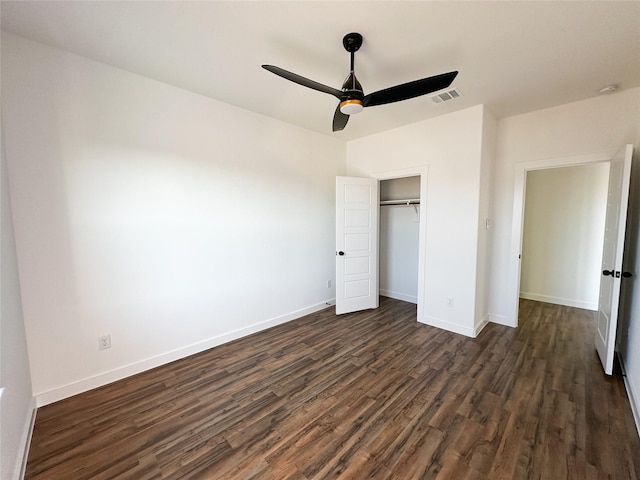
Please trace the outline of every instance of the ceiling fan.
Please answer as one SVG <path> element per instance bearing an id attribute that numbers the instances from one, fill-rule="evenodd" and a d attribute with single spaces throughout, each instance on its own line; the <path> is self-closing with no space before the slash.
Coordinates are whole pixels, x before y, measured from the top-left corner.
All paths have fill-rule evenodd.
<path id="1" fill-rule="evenodd" d="M 349 33 L 343 37 L 343 46 L 350 54 L 350 73 L 344 82 L 341 91 L 306 78 L 273 65 L 262 65 L 263 68 L 288 80 L 306 87 L 335 96 L 340 102 L 334 113 L 332 128 L 334 132 L 343 130 L 349 120 L 349 116 L 360 112 L 366 107 L 374 106 L 406 100 L 430 93 L 448 87 L 453 81 L 459 72 L 454 71 L 394 86 L 365 95 L 361 85 L 355 76 L 354 65 L 354 54 L 362 45 L 363 37 L 358 33 Z"/>

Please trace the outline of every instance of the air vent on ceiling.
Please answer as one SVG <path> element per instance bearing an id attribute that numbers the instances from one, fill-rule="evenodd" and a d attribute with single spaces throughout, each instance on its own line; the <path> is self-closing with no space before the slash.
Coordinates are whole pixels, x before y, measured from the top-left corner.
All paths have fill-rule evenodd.
<path id="1" fill-rule="evenodd" d="M 437 104 L 447 101 L 452 100 L 461 96 L 461 94 L 457 88 L 453 88 L 430 97 L 433 102 Z"/>

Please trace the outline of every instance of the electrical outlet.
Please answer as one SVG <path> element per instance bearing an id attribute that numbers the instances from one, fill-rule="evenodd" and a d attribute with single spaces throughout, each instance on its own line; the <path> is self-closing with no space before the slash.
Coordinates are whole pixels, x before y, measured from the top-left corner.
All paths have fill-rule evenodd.
<path id="1" fill-rule="evenodd" d="M 109 335 L 105 335 L 98 338 L 98 346 L 99 350 L 102 350 L 111 348 L 111 336 Z"/>
<path id="2" fill-rule="evenodd" d="M 329 280 L 327 282 L 327 288 L 331 288 L 332 286 L 332 282 L 333 281 Z"/>
<path id="3" fill-rule="evenodd" d="M 447 297 L 447 305 L 449 308 L 453 308 L 454 306 L 454 299 L 449 297 L 448 299 Z"/>

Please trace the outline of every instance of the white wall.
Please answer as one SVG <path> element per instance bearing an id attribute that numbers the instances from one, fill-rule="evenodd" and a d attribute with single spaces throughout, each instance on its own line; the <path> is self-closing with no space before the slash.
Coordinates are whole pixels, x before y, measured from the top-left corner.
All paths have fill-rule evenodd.
<path id="1" fill-rule="evenodd" d="M 133 74 L 10 35 L 3 35 L 2 101 L 24 311 L 34 391 L 41 405 L 324 307 L 336 294 L 325 285 L 334 277 L 334 234 L 335 176 L 344 172 L 345 146 L 342 142 Z M 98 336 L 111 334 L 112 349 L 98 351 Z"/>
<path id="2" fill-rule="evenodd" d="M 584 165 L 531 171 L 527 173 L 522 255 L 520 297 L 529 299 L 593 310 L 597 310 L 599 293 L 608 185 L 609 163 L 595 163 Z"/>
<path id="3" fill-rule="evenodd" d="M 383 172 L 428 165 L 427 199 L 420 199 L 426 206 L 426 224 L 419 227 L 426 232 L 425 283 L 424 315 L 419 321 L 471 336 L 475 335 L 477 237 L 479 216 L 481 146 L 484 106 L 478 106 L 349 142 L 347 146 L 347 174 L 355 176 L 378 176 Z M 447 306 L 447 298 L 455 300 L 452 308 Z"/>
<path id="4" fill-rule="evenodd" d="M 492 228 L 493 223 L 492 212 L 493 190 L 493 180 L 497 135 L 497 120 L 491 112 L 485 108 L 483 112 L 479 194 L 478 207 L 478 214 L 477 237 L 478 238 L 476 276 L 476 297 L 475 330 L 479 332 L 490 320 L 489 300 L 490 292 L 490 271 Z"/>
<path id="5" fill-rule="evenodd" d="M 1 211 L 0 266 L 1 273 L 0 280 L 0 478 L 4 480 L 18 480 L 27 446 L 35 403 L 32 393 L 27 348 L 21 304 L 21 298 L 9 194 L 9 186 L 4 148 L 4 142 L 0 142 L 1 163 L 0 178 L 0 207 Z"/>

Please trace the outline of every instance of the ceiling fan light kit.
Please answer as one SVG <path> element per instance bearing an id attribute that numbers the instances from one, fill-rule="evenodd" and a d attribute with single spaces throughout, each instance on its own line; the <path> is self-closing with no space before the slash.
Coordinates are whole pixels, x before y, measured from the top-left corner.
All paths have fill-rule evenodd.
<path id="1" fill-rule="evenodd" d="M 361 100 L 351 99 L 353 100 L 346 100 L 340 103 L 340 110 L 343 114 L 347 115 L 351 115 L 359 113 L 365 108 Z"/>
<path id="2" fill-rule="evenodd" d="M 356 79 L 354 64 L 354 53 L 360 49 L 363 39 L 362 35 L 354 32 L 344 36 L 343 45 L 346 51 L 350 53 L 350 72 L 340 90 L 324 85 L 273 65 L 262 65 L 263 68 L 294 83 L 325 93 L 335 96 L 340 102 L 335 111 L 332 126 L 333 131 L 339 131 L 344 129 L 350 116 L 361 112 L 364 108 L 379 105 L 401 101 L 427 94 L 449 87 L 457 75 L 457 71 L 450 72 L 394 86 L 365 95 L 360 82 Z"/>

